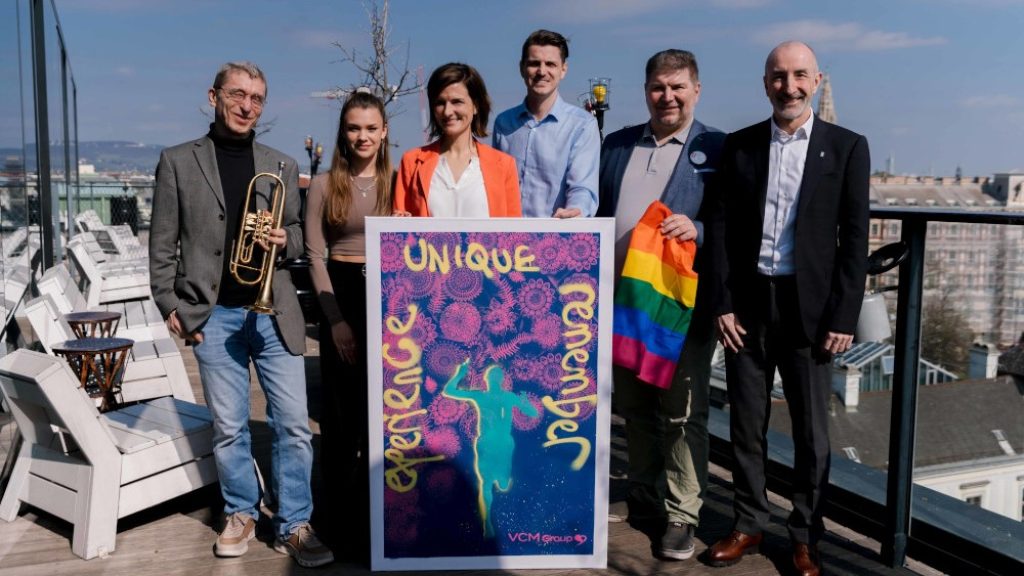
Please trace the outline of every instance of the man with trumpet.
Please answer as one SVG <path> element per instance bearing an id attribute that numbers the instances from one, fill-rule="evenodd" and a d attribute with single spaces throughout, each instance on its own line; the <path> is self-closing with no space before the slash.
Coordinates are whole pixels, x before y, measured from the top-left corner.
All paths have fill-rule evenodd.
<path id="1" fill-rule="evenodd" d="M 197 360 L 206 400 L 214 419 L 214 451 L 226 513 L 225 525 L 213 548 L 218 557 L 242 556 L 255 533 L 261 491 L 251 453 L 249 422 L 250 360 L 267 399 L 267 421 L 272 433 L 272 481 L 278 505 L 273 518 L 276 551 L 292 555 L 299 564 L 308 567 L 330 563 L 334 558 L 309 527 L 312 505 L 310 483 L 312 455 L 304 373 L 305 329 L 302 313 L 288 269 L 277 269 L 275 257 L 298 257 L 303 251 L 297 188 L 298 167 L 294 159 L 254 141 L 254 128 L 261 116 L 267 93 L 264 73 L 250 62 L 230 62 L 221 66 L 207 95 L 215 120 L 205 137 L 163 150 L 157 170 L 149 250 L 152 295 L 171 332 L 191 343 Z M 255 234 L 243 223 L 254 213 L 275 215 L 265 234 Z"/>

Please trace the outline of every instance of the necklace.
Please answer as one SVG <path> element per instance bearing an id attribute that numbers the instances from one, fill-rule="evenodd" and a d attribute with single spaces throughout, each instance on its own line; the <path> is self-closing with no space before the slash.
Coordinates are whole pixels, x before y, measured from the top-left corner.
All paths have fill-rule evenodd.
<path id="1" fill-rule="evenodd" d="M 351 176 L 350 175 L 350 180 L 354 188 L 361 194 L 363 198 L 367 197 L 368 193 L 376 187 L 376 177 L 371 177 L 368 183 L 364 186 L 360 186 L 356 178 Z"/>

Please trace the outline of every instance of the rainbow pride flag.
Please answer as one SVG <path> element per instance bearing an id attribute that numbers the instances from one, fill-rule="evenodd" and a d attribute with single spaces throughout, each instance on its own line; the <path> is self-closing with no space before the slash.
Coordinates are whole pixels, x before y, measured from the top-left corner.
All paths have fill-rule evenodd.
<path id="1" fill-rule="evenodd" d="M 692 241 L 681 242 L 665 238 L 660 231 L 660 223 L 673 212 L 664 204 L 656 200 L 647 209 L 632 233 L 621 277 L 615 289 L 613 331 L 613 363 L 633 371 L 641 381 L 666 389 L 670 387 L 678 360 L 683 349 L 695 301 L 698 279 L 693 267 L 697 245 Z"/>

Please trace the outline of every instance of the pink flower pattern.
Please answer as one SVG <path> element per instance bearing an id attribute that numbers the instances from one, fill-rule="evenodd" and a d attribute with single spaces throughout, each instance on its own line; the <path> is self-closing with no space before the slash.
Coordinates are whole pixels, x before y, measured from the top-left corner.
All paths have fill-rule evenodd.
<path id="1" fill-rule="evenodd" d="M 565 245 L 558 237 L 550 236 L 545 236 L 531 245 L 532 253 L 535 257 L 535 261 L 541 271 L 547 274 L 556 273 L 564 268 L 563 253 L 565 249 Z"/>
<path id="2" fill-rule="evenodd" d="M 466 409 L 466 404 L 452 399 L 442 395 L 438 395 L 431 403 L 429 411 L 432 419 L 435 424 L 439 426 L 449 425 L 458 421 Z"/>
<path id="3" fill-rule="evenodd" d="M 528 281 L 520 287 L 519 296 L 519 302 L 520 308 L 525 315 L 532 317 L 537 317 L 548 313 L 554 300 L 554 291 L 550 284 L 544 280 L 537 279 Z"/>
<path id="4" fill-rule="evenodd" d="M 465 344 L 473 343 L 482 326 L 482 319 L 479 311 L 471 303 L 455 302 L 447 306 L 442 313 L 440 323 L 441 332 L 446 339 Z"/>
<path id="5" fill-rule="evenodd" d="M 384 233 L 381 244 L 382 294 L 386 314 L 407 320 L 407 306 L 415 304 L 420 311 L 407 336 L 421 346 L 423 371 L 420 395 L 412 407 L 401 411 L 385 409 L 385 415 L 425 408 L 427 413 L 407 420 L 404 425 L 419 426 L 423 437 L 420 447 L 405 452 L 408 457 L 445 456 L 445 461 L 419 464 L 420 481 L 416 489 L 403 495 L 384 487 L 385 538 L 389 547 L 413 546 L 420 536 L 420 519 L 424 513 L 417 498 L 422 491 L 436 504 L 456 497 L 453 491 L 459 484 L 458 466 L 452 465 L 465 459 L 477 434 L 477 414 L 468 403 L 443 396 L 441 392 L 457 365 L 470 358 L 470 372 L 459 387 L 467 389 L 484 389 L 483 372 L 488 365 L 497 364 L 504 370 L 503 390 L 526 394 L 539 416 L 529 417 L 517 408 L 511 412 L 515 433 L 543 440 L 543 430 L 552 417 L 540 400 L 544 395 L 560 399 L 559 392 L 573 384 L 560 381 L 566 372 L 561 365 L 565 342 L 561 316 L 564 305 L 580 295 L 559 295 L 557 287 L 576 282 L 586 283 L 596 291 L 596 267 L 599 255 L 597 235 L 582 233 L 471 233 Z M 467 246 L 470 241 L 513 255 L 517 246 L 525 246 L 542 273 L 513 271 L 488 278 L 481 273 L 455 264 L 454 246 Z M 448 246 L 450 273 L 406 270 L 402 249 L 409 244 L 414 262 L 424 258 L 415 242 L 421 236 L 439 251 Z M 588 403 L 581 403 L 578 422 L 591 420 L 597 409 Z M 584 396 L 597 389 L 593 369 L 588 367 L 589 386 L 571 396 Z M 384 386 L 390 386 L 397 372 L 385 363 Z M 597 316 L 589 322 L 595 340 L 587 346 L 593 356 L 597 329 Z M 384 329 L 383 340 L 394 346 L 399 339 Z"/>
<path id="6" fill-rule="evenodd" d="M 531 334 L 532 339 L 543 348 L 549 350 L 557 348 L 561 342 L 562 338 L 562 323 L 561 318 L 554 314 L 548 314 L 534 319 Z"/>
<path id="7" fill-rule="evenodd" d="M 466 268 L 454 268 L 444 281 L 444 294 L 455 300 L 462 301 L 470 301 L 477 297 L 481 292 L 483 288 L 483 274 L 470 270 Z"/>
<path id="8" fill-rule="evenodd" d="M 589 269 L 596 265 L 599 258 L 598 241 L 597 237 L 591 234 L 573 234 L 569 242 L 568 251 L 564 254 L 565 258 L 565 262 L 569 267 L 577 272 L 581 272 Z"/>
<path id="9" fill-rule="evenodd" d="M 424 436 L 425 446 L 430 455 L 442 455 L 448 458 L 453 458 L 458 455 L 461 450 L 461 442 L 458 434 L 451 426 L 443 426 L 441 427 L 427 429 Z"/>

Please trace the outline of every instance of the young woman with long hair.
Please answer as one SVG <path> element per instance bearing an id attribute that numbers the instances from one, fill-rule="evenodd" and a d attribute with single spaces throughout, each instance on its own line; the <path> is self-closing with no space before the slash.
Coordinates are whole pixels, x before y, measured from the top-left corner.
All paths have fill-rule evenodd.
<path id="1" fill-rule="evenodd" d="M 357 520 L 353 534 L 366 536 L 369 532 L 369 504 L 367 454 L 367 399 L 365 253 L 365 217 L 392 214 L 392 171 L 388 150 L 386 111 L 381 100 L 370 93 L 356 92 L 349 96 L 342 109 L 334 153 L 329 171 L 313 179 L 308 193 L 305 226 L 306 253 L 311 262 L 312 280 L 320 305 L 321 427 L 320 466 L 322 471 L 325 517 L 336 519 L 345 517 Z M 346 538 L 349 550 L 342 551 L 351 558 L 366 559 L 368 540 Z M 341 523 L 327 522 L 337 528 L 332 536 L 325 527 L 325 537 L 340 536 Z"/>

